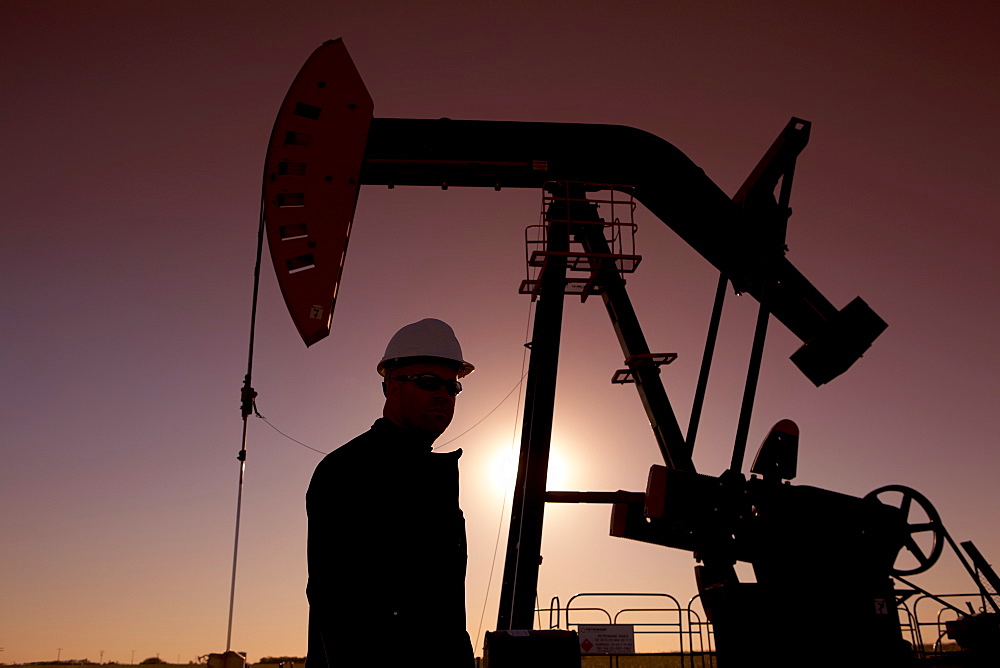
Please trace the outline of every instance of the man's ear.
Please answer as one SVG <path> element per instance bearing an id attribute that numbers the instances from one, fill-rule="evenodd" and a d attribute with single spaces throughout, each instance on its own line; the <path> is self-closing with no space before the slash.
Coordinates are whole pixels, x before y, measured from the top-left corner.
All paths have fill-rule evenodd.
<path id="1" fill-rule="evenodd" d="M 387 389 L 386 382 L 383 380 L 381 384 L 383 395 L 387 397 Z"/>

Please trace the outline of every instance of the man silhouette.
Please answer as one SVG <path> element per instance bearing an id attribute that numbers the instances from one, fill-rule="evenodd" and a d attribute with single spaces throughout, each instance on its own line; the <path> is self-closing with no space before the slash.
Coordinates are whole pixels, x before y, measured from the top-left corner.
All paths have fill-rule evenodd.
<path id="1" fill-rule="evenodd" d="M 450 423 L 461 386 L 459 379 L 474 369 L 464 358 L 452 328 L 440 320 L 426 319 L 401 328 L 390 341 L 377 369 L 383 377 L 384 409 L 370 430 L 325 457 L 316 468 L 307 493 L 309 581 L 307 591 L 310 606 L 307 668 L 388 664 L 403 655 L 425 659 L 431 666 L 471 668 L 474 664 L 471 642 L 465 627 L 465 577 L 467 556 L 464 517 L 459 506 L 458 460 L 462 452 L 432 453 L 431 445 Z"/>

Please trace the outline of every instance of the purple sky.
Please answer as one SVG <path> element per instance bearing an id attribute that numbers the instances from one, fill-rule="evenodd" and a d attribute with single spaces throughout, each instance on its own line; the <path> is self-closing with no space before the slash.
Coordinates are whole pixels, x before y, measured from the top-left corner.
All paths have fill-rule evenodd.
<path id="1" fill-rule="evenodd" d="M 788 238 L 791 260 L 838 308 L 860 294 L 890 327 L 849 373 L 816 390 L 787 359 L 799 342 L 772 322 L 747 458 L 778 418 L 798 421 L 802 434 L 797 482 L 859 495 L 891 482 L 912 486 L 932 499 L 956 540 L 974 539 L 988 559 L 999 556 L 997 415 L 998 241 L 998 11 L 994 3 L 755 3 L 740 10 L 729 3 L 505 3 L 299 2 L 6 2 L 0 4 L 4 220 L 2 296 L 4 438 L 2 468 L 0 662 L 82 658 L 127 661 L 155 655 L 184 662 L 224 648 L 240 434 L 239 392 L 245 365 L 261 170 L 274 114 L 302 61 L 325 39 L 343 37 L 374 99 L 376 116 L 610 123 L 643 128 L 675 144 L 727 192 L 733 194 L 791 115 L 813 121 L 812 140 L 798 162 Z M 523 229 L 538 220 L 540 193 L 364 187 L 330 338 L 306 350 L 287 316 L 269 266 L 263 275 L 254 384 L 260 411 L 280 430 L 328 452 L 366 429 L 382 408 L 374 365 L 397 327 L 430 315 L 452 323 L 477 371 L 467 379 L 448 441 L 481 420 L 519 381 L 530 301 L 516 292 L 524 271 Z M 305 490 L 319 456 L 252 420 L 233 646 L 251 656 L 305 653 Z M 634 390 L 607 383 L 622 358 L 600 302 L 567 302 L 553 450 L 557 489 L 643 490 L 648 468 L 660 459 Z M 538 595 L 543 603 L 584 591 L 658 591 L 686 601 L 695 591 L 690 554 L 607 537 L 608 508 L 549 506 Z M 715 270 L 640 206 L 638 249 L 645 259 L 628 286 L 652 349 L 681 355 L 663 376 L 682 423 L 686 425 L 716 278 Z M 499 569 L 487 588 L 494 547 L 508 512 L 494 470 L 511 446 L 518 423 L 516 393 L 477 428 L 448 447 L 462 447 L 463 503 L 469 526 L 468 622 L 474 641 L 495 622 Z M 728 465 L 757 303 L 730 298 L 694 461 L 700 471 L 717 475 Z M 953 555 L 917 580 L 940 593 L 972 589 Z"/>

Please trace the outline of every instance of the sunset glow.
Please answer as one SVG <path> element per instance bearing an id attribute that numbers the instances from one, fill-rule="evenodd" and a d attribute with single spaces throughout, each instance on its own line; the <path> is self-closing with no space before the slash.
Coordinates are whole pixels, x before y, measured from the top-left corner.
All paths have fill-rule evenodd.
<path id="1" fill-rule="evenodd" d="M 512 493 L 517 472 L 518 454 L 517 450 L 512 450 L 508 447 L 496 450 L 494 462 L 489 468 L 490 476 L 494 491 Z M 565 457 L 558 453 L 558 448 L 554 447 L 555 452 L 550 456 L 548 468 L 547 483 L 547 490 L 564 490 L 570 488 L 572 478 L 571 469 Z"/>
<path id="2" fill-rule="evenodd" d="M 886 484 L 910 485 L 931 500 L 955 541 L 972 540 L 994 565 L 1000 558 L 997 434 L 1000 243 L 996 157 L 1000 152 L 996 3 L 780 3 L 438 2 L 91 2 L 6 0 L 1 3 L 4 175 L 2 352 L 4 425 L 0 490 L 2 663 L 88 659 L 129 663 L 158 655 L 184 663 L 225 649 L 241 437 L 240 390 L 246 370 L 263 161 L 277 109 L 306 56 L 327 39 L 342 37 L 373 98 L 375 118 L 502 120 L 624 125 L 669 141 L 728 195 L 736 192 L 792 116 L 812 121 L 811 138 L 796 167 L 786 256 L 839 309 L 860 295 L 889 326 L 848 373 L 816 389 L 788 359 L 803 342 L 771 319 L 743 472 L 773 423 L 792 418 L 801 429 L 796 483 L 861 497 Z M 448 321 L 477 371 L 465 378 L 444 450 L 461 449 L 461 496 L 469 543 L 467 598 L 469 634 L 494 626 L 520 425 L 517 387 L 530 334 L 531 298 L 517 291 L 526 274 L 525 227 L 539 222 L 539 191 L 435 186 L 361 187 L 329 337 L 307 348 L 294 328 L 267 259 L 261 273 L 252 382 L 262 420 L 250 415 L 232 645 L 250 656 L 302 656 L 306 650 L 305 489 L 321 456 L 369 429 L 384 401 L 375 367 L 392 332 L 426 316 Z M 634 386 L 610 384 L 624 357 L 600 296 L 565 300 L 548 489 L 643 492 L 650 467 L 663 462 Z M 719 271 L 641 205 L 636 211 L 636 251 L 644 259 L 626 286 L 652 352 L 679 354 L 660 374 L 680 426 L 688 425 Z M 688 601 L 696 592 L 691 553 L 609 537 L 607 505 L 548 505 L 538 600 L 590 591 L 656 591 Z M 758 302 L 729 294 L 693 457 L 698 472 L 718 476 L 731 462 Z M 968 590 L 970 580 L 951 550 L 916 583 L 940 594 Z"/>

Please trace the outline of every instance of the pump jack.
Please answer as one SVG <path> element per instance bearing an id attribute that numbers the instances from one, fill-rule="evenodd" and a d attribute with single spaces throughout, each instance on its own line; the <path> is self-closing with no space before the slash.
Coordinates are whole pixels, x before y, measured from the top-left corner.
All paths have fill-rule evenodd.
<path id="1" fill-rule="evenodd" d="M 860 297 L 838 311 L 785 257 L 785 232 L 795 160 L 808 142 L 810 123 L 793 117 L 732 199 L 679 150 L 654 135 L 624 126 L 543 123 L 375 118 L 372 101 L 341 39 L 317 48 L 296 77 L 279 111 L 266 157 L 263 194 L 267 239 L 282 295 L 307 346 L 327 337 L 360 185 L 457 187 L 536 188 L 565 193 L 548 204 L 540 274 L 530 291 L 537 304 L 527 381 L 521 447 L 496 629 L 532 629 L 545 502 L 611 503 L 611 535 L 694 552 L 699 592 L 715 630 L 719 666 L 753 665 L 761 658 L 762 618 L 782 618 L 787 658 L 768 656 L 771 665 L 832 665 L 815 629 L 849 624 L 855 665 L 904 665 L 909 655 L 901 636 L 892 576 L 919 572 L 932 566 L 947 535 L 940 523 L 907 524 L 912 502 L 934 513 L 928 501 L 911 489 L 892 487 L 905 498 L 899 508 L 881 500 L 880 489 L 862 498 L 788 482 L 795 477 L 799 429 L 790 420 L 777 423 L 762 445 L 747 480 L 743 473 L 746 440 L 768 320 L 772 315 L 804 342 L 790 358 L 817 387 L 847 371 L 887 326 Z M 545 492 L 562 316 L 568 265 L 589 270 L 583 295 L 601 295 L 627 362 L 618 382 L 634 382 L 664 460 L 652 467 L 645 492 Z M 720 271 L 720 282 L 691 423 L 685 437 L 658 375 L 670 355 L 650 353 L 596 205 L 587 197 L 601 189 L 633 191 L 636 198 Z M 692 458 L 695 432 L 726 286 L 759 300 L 760 310 L 731 467 L 717 477 L 697 473 Z M 904 573 L 893 568 L 901 549 L 913 553 L 920 566 Z M 758 581 L 741 584 L 734 567 L 737 560 L 752 563 Z M 930 532 L 935 546 L 925 554 L 913 536 Z M 807 588 L 818 572 L 824 580 L 823 592 Z M 839 595 L 810 606 L 825 591 Z"/>

